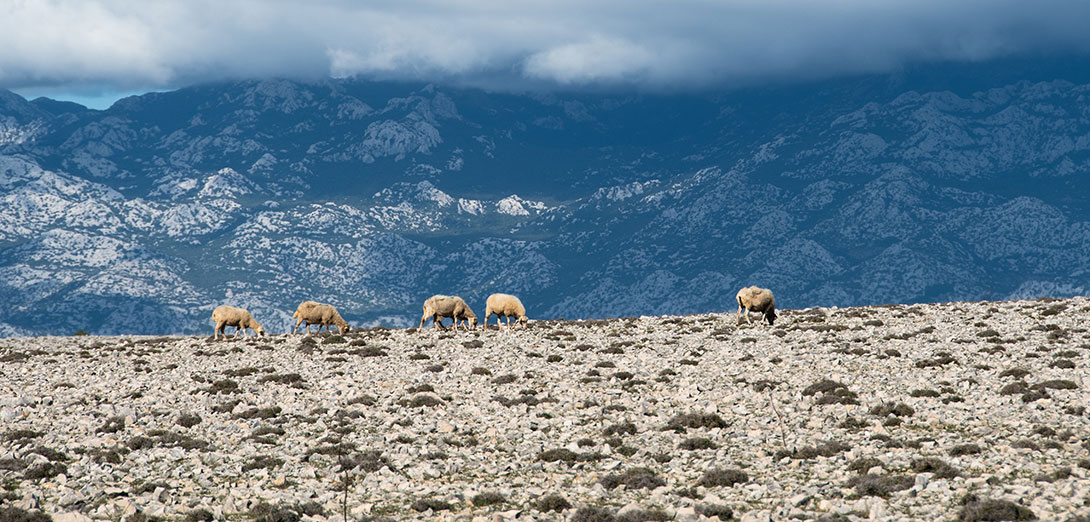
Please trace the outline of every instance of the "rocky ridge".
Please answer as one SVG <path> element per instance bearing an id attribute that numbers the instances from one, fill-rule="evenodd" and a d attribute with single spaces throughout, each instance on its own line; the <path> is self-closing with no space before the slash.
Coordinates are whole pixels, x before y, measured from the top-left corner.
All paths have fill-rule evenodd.
<path id="1" fill-rule="evenodd" d="M 1078 298 L 784 310 L 776 325 L 738 323 L 734 314 L 647 317 L 587 321 L 534 321 L 528 329 L 505 332 L 366 329 L 345 334 L 216 341 L 203 337 L 91 336 L 0 339 L 0 481 L 5 509 L 40 511 L 59 521 L 187 519 L 338 520 L 427 519 L 444 520 L 844 520 L 988 520 L 1002 512 L 1012 519 L 1083 520 L 1090 515 L 1090 371 L 1090 299 Z"/>
<path id="2" fill-rule="evenodd" d="M 694 313 L 729 309 L 720 297 L 752 283 L 772 288 L 791 307 L 1076 296 L 1090 288 L 1090 111 L 1086 102 L 1090 84 L 1065 66 L 1046 73 L 971 84 L 866 78 L 714 95 L 636 96 L 601 94 L 516 95 L 464 89 L 340 80 L 308 83 L 274 80 L 207 85 L 128 98 L 103 112 L 0 92 L 0 296 L 13 305 L 0 310 L 0 335 L 132 332 L 126 317 L 145 334 L 202 332 L 214 304 L 229 303 L 284 322 L 304 298 L 333 302 L 354 325 L 411 325 L 422 301 L 436 292 L 459 294 L 475 304 L 495 291 L 519 293 L 540 318 Z M 1023 69 L 991 66 L 1006 78 Z"/>

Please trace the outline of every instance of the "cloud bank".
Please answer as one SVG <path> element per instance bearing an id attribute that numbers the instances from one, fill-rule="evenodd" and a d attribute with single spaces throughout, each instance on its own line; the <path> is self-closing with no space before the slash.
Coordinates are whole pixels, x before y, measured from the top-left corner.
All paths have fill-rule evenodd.
<path id="1" fill-rule="evenodd" d="M 1090 18 L 1090 1 L 942 0 L 681 0 L 668 2 L 645 0 L 382 0 L 362 2 L 354 0 L 162 0 L 10 0 L 0 5 L 0 87 L 11 89 L 106 90 L 160 89 L 216 80 L 270 77 L 308 78 L 358 76 L 366 78 L 449 82 L 493 87 L 604 87 L 680 89 L 751 84 L 772 79 L 826 77 L 853 73 L 890 71 L 907 64 L 954 60 L 975 61 L 1028 53 L 1085 53 L 1090 51 L 1090 32 L 1083 27 Z"/>

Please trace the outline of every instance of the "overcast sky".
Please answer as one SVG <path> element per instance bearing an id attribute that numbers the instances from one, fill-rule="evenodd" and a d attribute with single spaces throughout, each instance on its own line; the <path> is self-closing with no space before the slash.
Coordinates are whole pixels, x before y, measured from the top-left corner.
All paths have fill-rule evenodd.
<path id="1" fill-rule="evenodd" d="M 0 86 L 31 96 L 42 94 L 100 105 L 123 94 L 168 89 L 214 80 L 269 77 L 310 78 L 356 76 L 366 78 L 407 79 L 521 89 L 544 88 L 691 89 L 894 70 L 907 64 L 954 60 L 971 61 L 1029 53 L 1083 53 L 1090 50 L 1090 1 L 1084 0 L 695 0 L 122 0 L 3 0 L 0 4 Z"/>

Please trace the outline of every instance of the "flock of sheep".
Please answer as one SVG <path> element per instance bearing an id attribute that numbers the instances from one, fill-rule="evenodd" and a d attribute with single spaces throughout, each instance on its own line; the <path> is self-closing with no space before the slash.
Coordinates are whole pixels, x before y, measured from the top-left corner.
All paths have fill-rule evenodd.
<path id="1" fill-rule="evenodd" d="M 436 329 L 444 328 L 441 319 L 450 318 L 454 321 L 453 328 L 476 329 L 478 318 L 465 301 L 459 296 L 435 295 L 425 301 L 419 327 L 422 329 L 427 319 L 431 318 Z M 348 332 L 350 327 L 333 305 L 308 300 L 300 303 L 292 317 L 296 321 L 292 331 L 293 336 L 304 322 L 308 335 L 311 335 L 310 325 L 319 325 L 318 332 L 325 328 L 330 332 L 335 325 L 340 333 Z M 235 337 L 242 333 L 243 337 L 248 337 L 247 329 L 253 330 L 256 337 L 265 335 L 265 330 L 246 309 L 222 305 L 213 310 L 212 319 L 215 324 L 214 339 L 218 339 L 221 334 L 226 339 L 225 326 L 236 326 Z M 507 329 L 511 327 L 512 320 L 526 328 L 528 321 L 525 308 L 519 298 L 509 294 L 497 293 L 489 296 L 486 301 L 484 329 L 486 329 L 491 315 L 497 315 L 497 328 L 504 329 L 499 319 L 505 316 Z M 749 322 L 749 312 L 760 312 L 771 326 L 776 318 L 774 297 L 770 290 L 751 286 L 739 291 L 736 297 L 739 306 L 738 315 L 740 320 L 744 309 L 747 323 Z"/>

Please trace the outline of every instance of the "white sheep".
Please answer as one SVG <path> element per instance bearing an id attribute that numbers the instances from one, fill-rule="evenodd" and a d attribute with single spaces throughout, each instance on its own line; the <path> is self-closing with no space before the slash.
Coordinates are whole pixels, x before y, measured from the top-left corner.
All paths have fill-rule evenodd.
<path id="1" fill-rule="evenodd" d="M 454 328 L 458 327 L 461 320 L 466 323 L 462 326 L 467 330 L 474 329 L 478 323 L 477 316 L 460 296 L 434 295 L 426 300 L 423 306 L 423 314 L 419 326 L 422 330 L 425 320 L 432 317 L 436 329 L 442 328 L 442 319 L 447 317 L 454 318 Z"/>
<path id="2" fill-rule="evenodd" d="M 240 308 L 224 305 L 215 308 L 212 313 L 212 319 L 215 324 L 214 339 L 218 339 L 221 333 L 226 340 L 226 335 L 224 331 L 226 326 L 233 326 L 237 328 L 234 336 L 236 339 L 241 331 L 244 338 L 248 337 L 247 328 L 254 330 L 256 336 L 265 336 L 265 329 L 257 322 L 247 310 Z"/>
<path id="3" fill-rule="evenodd" d="M 775 312 L 775 298 L 770 290 L 753 286 L 741 289 L 736 296 L 739 305 L 738 316 L 740 321 L 743 314 L 743 308 L 746 311 L 745 316 L 746 322 L 750 323 L 749 314 L 751 311 L 763 313 L 763 318 L 768 321 L 769 325 L 772 325 L 777 316 Z"/>
<path id="4" fill-rule="evenodd" d="M 487 298 L 485 315 L 484 328 L 487 329 L 487 324 L 491 316 L 495 314 L 497 318 L 497 325 L 502 331 L 503 327 L 500 323 L 501 316 L 507 318 L 507 327 L 510 328 L 511 324 L 511 318 L 515 318 L 517 323 L 526 328 L 528 321 L 524 306 L 518 297 L 512 295 L 500 293 L 496 293 L 491 295 Z"/>
<path id="5" fill-rule="evenodd" d="M 292 317 L 297 320 L 292 330 L 293 336 L 297 331 L 298 327 L 305 322 L 306 324 L 307 336 L 312 335 L 309 326 L 312 324 L 318 324 L 320 328 L 316 331 L 320 333 L 324 327 L 331 332 L 333 326 L 338 326 L 338 333 L 344 333 L 350 331 L 350 327 L 346 321 L 342 318 L 336 308 L 330 304 L 320 303 L 313 301 L 302 301 L 298 306 Z"/>

